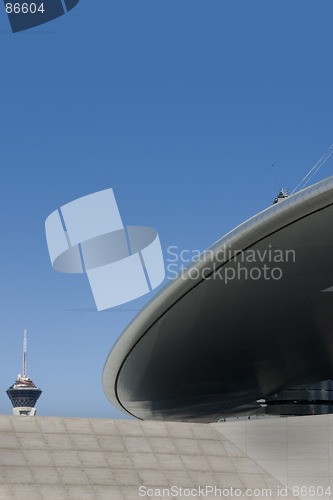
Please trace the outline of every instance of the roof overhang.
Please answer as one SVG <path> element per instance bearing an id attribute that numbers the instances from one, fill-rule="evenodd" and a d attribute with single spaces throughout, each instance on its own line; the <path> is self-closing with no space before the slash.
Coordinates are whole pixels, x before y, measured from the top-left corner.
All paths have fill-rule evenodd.
<path id="1" fill-rule="evenodd" d="M 105 364 L 102 377 L 103 387 L 106 395 L 113 405 L 139 418 L 179 420 L 213 421 L 224 415 L 237 413 L 253 407 L 257 399 L 264 398 L 290 385 L 333 378 L 333 294 L 324 291 L 333 287 L 333 176 L 290 196 L 280 203 L 269 207 L 240 225 L 213 244 L 184 274 L 164 288 L 136 317 L 123 333 L 113 348 Z M 283 271 L 280 279 L 248 278 L 254 264 L 261 267 L 274 265 Z M 242 254 L 250 250 L 257 255 L 257 262 L 240 262 L 245 269 L 243 273 L 227 283 L 223 277 L 228 270 L 237 272 Z M 268 249 L 294 253 L 295 257 L 287 262 L 273 262 Z"/>

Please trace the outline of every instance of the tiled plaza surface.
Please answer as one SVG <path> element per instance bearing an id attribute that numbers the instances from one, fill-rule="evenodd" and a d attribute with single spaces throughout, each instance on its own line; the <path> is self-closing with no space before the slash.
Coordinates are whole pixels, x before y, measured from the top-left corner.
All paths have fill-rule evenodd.
<path id="1" fill-rule="evenodd" d="M 42 417 L 17 417 L 3 414 L 0 418 L 0 500 L 129 500 L 143 498 L 237 498 L 231 494 L 236 491 L 246 498 L 271 498 L 275 500 L 282 498 L 279 494 L 283 485 L 246 453 L 228 439 L 212 425 L 199 424 L 148 422 L 121 420 Z M 295 499 L 289 492 L 284 498 Z M 205 487 L 216 488 L 213 493 Z M 224 494 L 219 496 L 219 490 Z M 244 431 L 244 426 L 239 430 Z"/>

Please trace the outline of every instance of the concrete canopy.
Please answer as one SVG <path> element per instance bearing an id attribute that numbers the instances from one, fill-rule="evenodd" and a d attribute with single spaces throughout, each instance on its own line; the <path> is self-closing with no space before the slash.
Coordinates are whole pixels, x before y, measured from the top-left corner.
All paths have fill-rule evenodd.
<path id="1" fill-rule="evenodd" d="M 111 402 L 132 415 L 142 419 L 211 422 L 225 416 L 254 412 L 261 406 L 257 401 L 268 397 L 287 387 L 330 379 L 333 373 L 333 296 L 330 292 L 333 282 L 333 176 L 305 189 L 266 209 L 242 224 L 219 240 L 183 275 L 169 285 L 144 308 L 125 331 L 109 355 L 103 371 L 103 385 L 105 393 Z M 271 271 L 269 278 L 263 274 L 264 265 Z M 260 277 L 254 267 L 262 271 Z M 235 277 L 226 281 L 226 275 Z"/>

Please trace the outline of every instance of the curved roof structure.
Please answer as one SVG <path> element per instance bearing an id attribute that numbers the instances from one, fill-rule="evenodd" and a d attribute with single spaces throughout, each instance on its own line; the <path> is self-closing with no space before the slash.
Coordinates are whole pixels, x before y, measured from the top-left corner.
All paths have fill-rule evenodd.
<path id="1" fill-rule="evenodd" d="M 103 370 L 103 385 L 106 395 L 113 404 L 137 418 L 147 419 L 212 422 L 224 416 L 254 411 L 269 397 L 289 387 L 326 380 L 333 378 L 333 293 L 333 217 L 333 176 L 290 196 L 257 214 L 214 243 L 187 272 L 171 283 L 142 310 L 124 332 L 110 353 Z"/>

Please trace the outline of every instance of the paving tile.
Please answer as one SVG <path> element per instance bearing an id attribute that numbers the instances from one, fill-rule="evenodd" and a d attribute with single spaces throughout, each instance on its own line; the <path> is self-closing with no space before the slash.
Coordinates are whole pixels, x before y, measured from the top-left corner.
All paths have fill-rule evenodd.
<path id="1" fill-rule="evenodd" d="M 141 469 L 159 469 L 159 464 L 155 456 L 151 453 L 131 453 L 132 461 L 133 461 L 133 465 L 136 470 Z"/>
<path id="2" fill-rule="evenodd" d="M 237 472 L 241 474 L 244 473 L 258 473 L 259 471 L 258 467 L 254 460 L 251 459 L 247 457 L 242 457 L 238 458 L 233 458 L 231 459 L 233 464 L 236 471 Z"/>
<path id="3" fill-rule="evenodd" d="M 156 453 L 156 458 L 159 463 L 162 470 L 176 470 L 180 471 L 185 470 L 185 466 L 179 455 L 173 454 Z"/>
<path id="4" fill-rule="evenodd" d="M 140 484 L 151 486 L 157 485 L 161 487 L 164 486 L 168 486 L 168 481 L 162 471 L 156 470 L 139 470 L 138 473 L 140 477 L 142 482 Z"/>
<path id="5" fill-rule="evenodd" d="M 113 470 L 113 475 L 115 482 L 118 486 L 130 486 L 134 485 L 138 486 L 143 483 L 140 479 L 139 472 L 134 469 L 117 469 Z"/>
<path id="6" fill-rule="evenodd" d="M 220 472 L 217 474 L 215 474 L 218 484 L 219 487 L 223 489 L 224 488 L 243 488 L 244 486 L 239 475 L 235 472 Z"/>
<path id="7" fill-rule="evenodd" d="M 35 480 L 29 468 L 25 467 L 16 466 L 12 467 L 13 466 L 9 466 L 7 467 L 3 467 L 4 474 L 7 481 L 7 484 L 31 484 L 35 483 Z"/>
<path id="8" fill-rule="evenodd" d="M 122 438 L 123 437 L 111 435 L 113 436 L 100 435 L 102 436 L 97 436 L 97 438 L 99 445 L 100 449 L 104 450 L 105 451 L 124 451 L 126 450 L 124 442 Z"/>
<path id="9" fill-rule="evenodd" d="M 43 500 L 68 500 L 67 490 L 64 486 L 60 485 L 39 485 L 38 487 L 38 491 L 42 499 Z M 23 497 L 24 499 L 25 500 L 34 500 L 33 496 L 31 499 Z"/>
<path id="10" fill-rule="evenodd" d="M 35 433 L 39 433 L 39 428 L 36 419 L 32 418 L 26 418 L 18 416 L 13 416 L 12 424 L 13 428 L 16 433 L 23 433 L 21 432 L 27 433 L 31 432 Z"/>
<path id="11" fill-rule="evenodd" d="M 132 469 L 133 467 L 133 462 L 132 458 L 130 454 L 126 452 L 104 452 L 105 459 L 112 470 L 117 469 Z"/>
<path id="12" fill-rule="evenodd" d="M 198 439 L 221 441 L 221 435 L 215 430 L 213 426 L 209 425 L 201 424 L 191 424 L 191 431 L 193 435 L 193 437 Z"/>
<path id="13" fill-rule="evenodd" d="M 32 473 L 34 478 L 34 483 L 41 484 L 49 484 L 56 485 L 60 483 L 60 476 L 59 476 L 57 468 L 53 467 L 32 467 L 31 470 Z"/>
<path id="14" fill-rule="evenodd" d="M 201 455 L 202 453 L 198 441 L 194 439 L 184 439 L 176 438 L 172 441 L 174 441 L 177 451 L 182 454 L 197 454 Z"/>
<path id="15" fill-rule="evenodd" d="M 57 469 L 60 476 L 61 480 L 62 483 L 67 486 L 70 485 L 87 485 L 89 484 L 89 480 L 84 470 L 80 468 L 76 467 L 62 467 Z"/>
<path id="16" fill-rule="evenodd" d="M 215 440 L 202 439 L 199 441 L 199 445 L 203 454 L 205 455 L 209 455 L 226 456 L 227 454 L 226 450 L 223 443 L 219 441 Z"/>
<path id="17" fill-rule="evenodd" d="M 155 422 L 145 421 L 141 423 L 141 425 L 143 432 L 146 436 L 153 437 L 169 437 L 168 429 L 167 428 L 165 423 L 163 422 Z"/>
<path id="18" fill-rule="evenodd" d="M 80 419 L 76 418 L 67 418 L 63 420 L 66 428 L 66 431 L 71 434 L 81 434 L 79 435 L 88 434 L 92 434 L 93 430 L 90 424 L 90 423 L 89 419 L 81 418 Z"/>
<path id="19" fill-rule="evenodd" d="M 15 497 L 12 494 L 12 490 L 8 485 L 4 484 L 0 484 L 0 500 L 11 500 Z M 20 498 L 24 498 L 23 496 Z"/>
<path id="20" fill-rule="evenodd" d="M 156 453 L 166 453 L 177 454 L 177 449 L 175 443 L 170 438 L 150 437 L 149 436 L 148 441 L 152 450 Z"/>
<path id="21" fill-rule="evenodd" d="M 186 438 L 193 439 L 194 435 L 192 429 L 191 424 L 183 423 L 166 422 L 165 425 L 168 432 L 171 437 L 180 438 Z"/>
<path id="22" fill-rule="evenodd" d="M 10 420 L 7 415 L 0 415 L 0 433 L 7 432 L 13 432 L 13 428 L 12 421 L 14 416 L 11 416 Z"/>
<path id="23" fill-rule="evenodd" d="M 23 454 L 25 458 L 26 464 L 29 464 L 30 467 L 37 466 L 54 466 L 55 464 L 53 458 L 51 454 L 48 450 L 31 449 L 25 450 L 27 449 L 23 450 Z"/>
<path id="24" fill-rule="evenodd" d="M 9 497 L 10 499 L 13 498 L 16 500 L 44 500 L 39 490 L 39 489 L 38 485 L 30 484 L 26 484 L 22 485 L 18 484 L 15 484 L 10 487 L 12 496 Z M 5 498 L 5 500 L 8 500 L 8 498 Z"/>
<path id="25" fill-rule="evenodd" d="M 27 449 L 36 449 L 40 450 L 47 449 L 47 444 L 42 434 L 33 432 L 28 432 L 30 433 L 20 433 L 16 434 L 17 437 L 20 444 L 18 445 L 22 448 Z"/>
<path id="26" fill-rule="evenodd" d="M 187 471 L 185 470 L 181 471 L 177 470 L 164 470 L 163 472 L 166 479 L 169 485 L 175 485 L 179 487 L 189 487 L 193 485 L 193 482 L 191 477 Z"/>
<path id="27" fill-rule="evenodd" d="M 66 433 L 66 429 L 64 421 L 65 419 L 61 418 L 51 417 L 38 417 L 37 421 L 40 429 L 43 433 L 57 433 L 64 434 Z"/>
<path id="28" fill-rule="evenodd" d="M 91 426 L 93 430 L 93 431 L 96 435 L 100 435 L 101 434 L 107 436 L 119 436 L 119 432 L 116 423 L 116 421 L 109 419 L 91 419 Z"/>
<path id="29" fill-rule="evenodd" d="M 25 466 L 28 464 L 25 457 L 23 453 L 20 449 L 16 450 L 12 449 L 1 449 L 0 456 L 0 465 L 3 466 Z"/>
<path id="30" fill-rule="evenodd" d="M 110 486 L 96 486 L 93 488 L 94 494 L 94 500 L 126 500 L 121 492 L 119 488 Z M 129 500 L 133 500 L 136 498 L 132 496 L 127 499 Z"/>
<path id="31" fill-rule="evenodd" d="M 55 450 L 51 452 L 51 454 L 52 458 L 55 465 L 55 466 L 62 467 L 68 466 L 69 467 L 81 467 L 81 462 L 78 455 L 79 452 L 75 451 L 67 450 Z"/>
<path id="32" fill-rule="evenodd" d="M 263 475 L 259 473 L 256 474 L 242 473 L 241 478 L 241 480 L 245 488 L 250 489 L 262 489 L 267 488 L 267 484 Z"/>
<path id="33" fill-rule="evenodd" d="M 124 443 L 126 448 L 128 452 L 142 452 L 151 453 L 152 449 L 147 440 L 145 437 L 129 437 L 125 436 L 124 439 Z"/>
<path id="34" fill-rule="evenodd" d="M 15 434 L 6 432 L 1 432 L 0 435 L 0 449 L 7 449 L 9 448 L 14 449 L 18 449 L 20 448 L 20 444 Z"/>
<path id="35" fill-rule="evenodd" d="M 97 451 L 101 450 L 99 442 L 96 437 L 95 435 L 76 434 L 71 434 L 71 439 L 73 444 L 73 448 L 79 451 L 86 450 L 93 451 L 91 450 Z"/>
<path id="36" fill-rule="evenodd" d="M 192 470 L 188 471 L 189 475 L 192 479 L 194 485 L 196 486 L 200 486 L 204 487 L 209 486 L 213 486 L 217 485 L 217 483 L 216 478 L 214 474 L 210 472 L 202 471 L 201 471 Z"/>
<path id="37" fill-rule="evenodd" d="M 206 455 L 206 459 L 209 465 L 212 472 L 233 472 L 235 471 L 235 467 L 233 461 L 229 457 L 207 456 Z"/>
<path id="38" fill-rule="evenodd" d="M 43 435 L 46 443 L 48 447 L 48 449 L 53 450 L 69 450 L 73 451 L 74 449 L 73 443 L 69 435 L 57 433 L 53 434 L 48 433 Z"/>
<path id="39" fill-rule="evenodd" d="M 78 451 L 77 453 L 80 461 L 83 467 L 99 467 L 104 468 L 109 466 L 108 461 L 107 461 L 104 453 L 100 451 Z"/>
<path id="40" fill-rule="evenodd" d="M 226 451 L 226 452 L 229 457 L 242 457 L 246 456 L 246 453 L 240 448 L 234 444 L 229 442 L 225 442 L 224 440 L 223 444 L 224 448 Z"/>
<path id="41" fill-rule="evenodd" d="M 110 485 L 115 484 L 115 482 L 113 474 L 109 468 L 86 468 L 85 471 L 91 485 Z"/>
<path id="42" fill-rule="evenodd" d="M 193 471 L 210 471 L 210 463 L 206 460 L 205 456 L 199 455 L 181 455 L 180 457 L 183 462 L 186 469 L 186 470 Z M 220 456 L 219 459 L 221 458 Z"/>
<path id="43" fill-rule="evenodd" d="M 125 486 L 121 488 L 121 490 L 124 500 L 136 500 L 141 498 L 143 498 L 139 496 L 139 487 L 137 486 Z"/>
<path id="44" fill-rule="evenodd" d="M 117 428 L 120 436 L 140 436 L 144 437 L 144 432 L 141 425 L 141 422 L 137 421 L 127 420 L 117 420 L 116 423 Z"/>
<path id="45" fill-rule="evenodd" d="M 67 490 L 68 500 L 94 500 L 95 498 L 94 491 L 92 490 L 94 489 L 89 486 L 80 486 L 72 485 L 71 487 L 67 488 Z M 111 497 L 110 498 L 110 500 L 114 500 Z"/>

